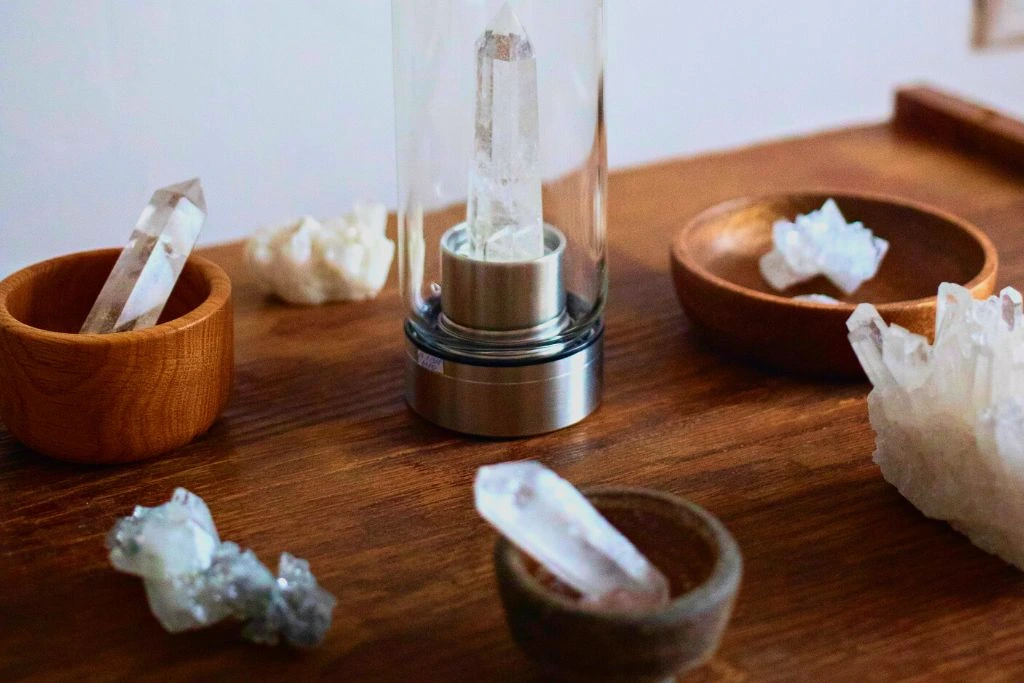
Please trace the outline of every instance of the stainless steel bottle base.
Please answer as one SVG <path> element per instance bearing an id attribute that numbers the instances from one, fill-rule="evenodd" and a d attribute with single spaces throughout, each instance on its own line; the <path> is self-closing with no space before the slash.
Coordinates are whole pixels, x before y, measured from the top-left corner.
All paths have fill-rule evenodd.
<path id="1" fill-rule="evenodd" d="M 594 411 L 600 402 L 603 373 L 603 332 L 588 345 L 560 358 L 526 364 L 508 365 L 459 362 L 439 357 L 423 348 L 406 334 L 406 398 L 411 408 L 421 416 L 438 425 L 459 432 L 486 437 L 521 437 L 553 431 L 576 423 Z"/>

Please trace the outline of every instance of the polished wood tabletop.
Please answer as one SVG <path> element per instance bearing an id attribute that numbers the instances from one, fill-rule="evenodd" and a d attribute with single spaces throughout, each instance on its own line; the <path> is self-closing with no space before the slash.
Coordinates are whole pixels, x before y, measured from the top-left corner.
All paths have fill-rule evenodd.
<path id="1" fill-rule="evenodd" d="M 1024 574 L 976 548 L 945 524 L 927 519 L 885 482 L 871 459 L 874 437 L 867 415 L 865 382 L 826 382 L 774 373 L 723 357 L 694 338 L 677 302 L 668 271 L 670 238 L 690 216 L 721 199 L 764 192 L 822 187 L 890 193 L 925 202 L 971 220 L 992 238 L 1000 254 L 999 285 L 1024 286 L 1024 175 L 1005 144 L 973 146 L 971 136 L 898 120 L 616 172 L 610 177 L 609 222 L 611 285 L 607 315 L 605 392 L 602 406 L 582 423 L 555 433 L 521 440 L 480 440 L 441 430 L 412 414 L 403 401 L 403 309 L 393 282 L 374 302 L 291 308 L 262 297 L 243 269 L 237 244 L 202 251 L 230 273 L 236 296 L 236 377 L 231 403 L 209 433 L 166 457 L 134 465 L 100 468 L 59 463 L 29 451 L 0 427 L 0 680 L 148 680 L 533 681 L 537 677 L 506 631 L 490 557 L 496 534 L 474 512 L 470 485 L 478 466 L 521 458 L 538 459 L 578 485 L 614 484 L 656 488 L 689 498 L 716 514 L 735 535 L 745 557 L 745 576 L 733 619 L 717 656 L 693 676 L 694 680 L 1024 678 Z M 308 559 L 323 586 L 338 597 L 334 625 L 322 647 L 306 651 L 250 645 L 240 639 L 236 623 L 176 636 L 165 633 L 149 612 L 140 580 L 110 569 L 103 535 L 135 505 L 163 503 L 177 485 L 187 487 L 207 500 L 222 536 L 252 549 L 270 566 L 284 550 Z"/>

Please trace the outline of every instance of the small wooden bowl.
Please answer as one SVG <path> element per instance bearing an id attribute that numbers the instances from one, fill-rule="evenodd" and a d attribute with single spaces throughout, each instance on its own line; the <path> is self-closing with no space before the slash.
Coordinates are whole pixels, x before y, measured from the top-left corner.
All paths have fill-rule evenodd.
<path id="1" fill-rule="evenodd" d="M 497 542 L 494 557 L 499 589 L 512 637 L 544 673 L 563 680 L 631 682 L 661 681 L 699 666 L 713 655 L 727 624 L 742 575 L 742 560 L 738 546 L 723 525 L 705 510 L 678 497 L 652 490 L 611 487 L 585 490 L 588 499 L 670 580 L 672 601 L 660 609 L 638 613 L 615 612 L 587 607 L 563 593 L 553 590 L 539 576 L 538 565 L 502 537 Z"/>
<path id="2" fill-rule="evenodd" d="M 998 261 L 995 249 L 983 232 L 966 221 L 924 204 L 876 195 L 824 191 L 736 199 L 713 206 L 696 216 L 679 232 L 671 246 L 671 264 L 677 296 L 695 330 L 717 348 L 779 369 L 818 376 L 855 377 L 864 376 L 847 340 L 846 320 L 859 302 L 873 303 L 884 320 L 932 338 L 938 285 L 946 281 L 965 285 L 977 299 L 990 295 L 994 288 Z M 831 196 L 849 221 L 859 220 L 891 244 L 876 276 L 847 297 L 822 276 L 780 293 L 770 288 L 759 272 L 758 259 L 772 248 L 771 226 L 779 218 L 791 219 L 819 208 Z M 792 300 L 793 295 L 821 293 L 840 300 L 841 304 L 824 304 Z"/>
<path id="3" fill-rule="evenodd" d="M 34 450 L 62 460 L 92 463 L 119 463 L 153 457 L 183 445 L 208 429 L 227 403 L 233 376 L 233 332 L 230 279 L 219 266 L 198 256 L 190 256 L 158 325 L 142 330 L 101 335 L 76 334 L 119 255 L 119 250 L 109 249 L 68 255 L 33 265 L 11 275 L 0 284 L 0 418 L 15 437 Z"/>

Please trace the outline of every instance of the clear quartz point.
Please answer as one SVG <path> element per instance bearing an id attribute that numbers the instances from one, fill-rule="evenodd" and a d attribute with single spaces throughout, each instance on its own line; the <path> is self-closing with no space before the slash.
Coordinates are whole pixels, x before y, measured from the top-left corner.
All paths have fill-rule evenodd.
<path id="1" fill-rule="evenodd" d="M 665 604 L 670 596 L 668 580 L 569 483 L 535 461 L 522 461 L 482 467 L 477 472 L 474 490 L 476 507 L 479 513 L 513 543 L 538 562 L 558 579 L 581 594 L 586 602 L 616 609 L 649 609 Z"/>
<path id="2" fill-rule="evenodd" d="M 857 306 L 854 312 L 847 321 L 849 333 L 848 337 L 855 354 L 870 381 L 876 386 L 891 381 L 892 377 L 883 360 L 882 351 L 883 332 L 886 328 L 885 323 L 872 305 L 862 303 Z"/>
<path id="3" fill-rule="evenodd" d="M 822 304 L 839 304 L 841 302 L 833 297 L 827 295 L 814 293 L 814 294 L 799 295 L 792 297 L 794 300 Z"/>
<path id="4" fill-rule="evenodd" d="M 156 191 L 140 216 L 127 245 L 122 251 L 81 329 L 81 333 L 101 334 L 146 328 L 155 325 L 197 240 L 206 218 L 206 205 L 199 179 L 195 178 Z"/>
<path id="5" fill-rule="evenodd" d="M 467 206 L 467 227 L 469 235 L 465 248 L 465 256 L 490 261 L 522 261 L 538 259 L 544 254 L 537 87 L 537 69 L 532 46 L 525 30 L 509 4 L 505 3 L 476 43 L 477 79 L 474 152 L 469 175 L 469 194 Z"/>

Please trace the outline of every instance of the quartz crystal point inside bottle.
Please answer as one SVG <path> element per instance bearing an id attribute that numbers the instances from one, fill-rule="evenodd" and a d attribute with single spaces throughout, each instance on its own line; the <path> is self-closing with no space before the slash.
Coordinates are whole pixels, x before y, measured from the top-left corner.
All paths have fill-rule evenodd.
<path id="1" fill-rule="evenodd" d="M 513 543 L 538 562 L 558 579 L 581 594 L 585 602 L 614 609 L 639 610 L 655 608 L 666 603 L 669 597 L 668 580 L 569 483 L 535 461 L 522 461 L 483 467 L 478 470 L 475 482 L 475 501 L 478 512 Z"/>
<path id="2" fill-rule="evenodd" d="M 106 333 L 127 331 L 149 327 L 156 323 L 197 240 L 206 218 L 206 205 L 199 179 L 195 178 L 156 191 L 140 216 L 127 245 L 122 251 L 81 329 L 81 333 Z"/>
<path id="3" fill-rule="evenodd" d="M 118 521 L 107 537 L 110 562 L 119 570 L 142 577 L 151 609 L 164 628 L 171 633 L 205 627 L 229 617 L 245 621 L 244 637 L 258 643 L 275 644 L 282 638 L 295 646 L 308 647 L 321 642 L 330 626 L 336 598 L 319 586 L 306 561 L 285 553 L 281 555 L 277 578 L 252 552 L 230 542 L 221 542 L 207 506 L 201 498 L 179 487 L 168 503 L 152 508 L 137 506 L 132 515 Z"/>
<path id="4" fill-rule="evenodd" d="M 469 235 L 464 255 L 477 259 L 491 261 L 523 261 L 536 259 L 544 255 L 541 180 L 539 159 L 539 140 L 537 70 L 533 49 L 525 30 L 509 4 L 505 3 L 477 42 L 477 74 L 474 155 L 471 163 L 467 212 L 467 227 Z"/>

